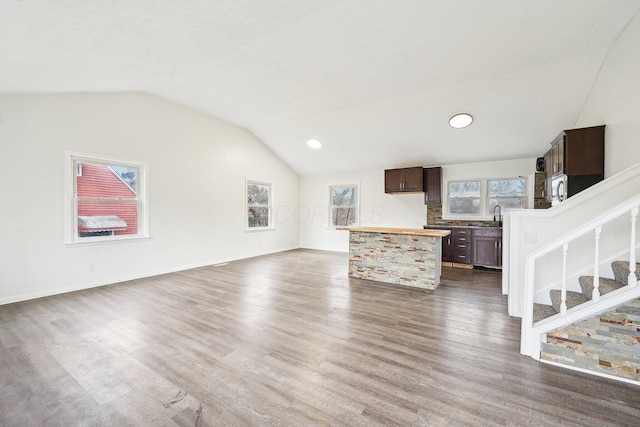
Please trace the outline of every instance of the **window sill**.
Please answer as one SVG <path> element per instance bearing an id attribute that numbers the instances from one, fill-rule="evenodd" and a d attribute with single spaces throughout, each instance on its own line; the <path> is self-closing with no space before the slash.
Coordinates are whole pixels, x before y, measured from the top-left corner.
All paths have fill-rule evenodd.
<path id="1" fill-rule="evenodd" d="M 245 228 L 245 232 L 255 232 L 270 231 L 274 231 L 275 229 L 275 227 L 258 227 L 254 228 Z"/>
<path id="2" fill-rule="evenodd" d="M 443 215 L 442 220 L 449 221 L 494 221 L 493 216 L 474 216 L 466 215 L 454 216 L 448 215 L 450 216 L 444 216 Z"/>
<path id="3" fill-rule="evenodd" d="M 150 236 L 126 236 L 119 238 L 96 238 L 85 240 L 69 241 L 65 242 L 65 246 L 71 247 L 78 246 L 98 245 L 118 243 L 120 242 L 125 243 L 125 242 L 144 241 L 148 241 L 154 238 Z"/>

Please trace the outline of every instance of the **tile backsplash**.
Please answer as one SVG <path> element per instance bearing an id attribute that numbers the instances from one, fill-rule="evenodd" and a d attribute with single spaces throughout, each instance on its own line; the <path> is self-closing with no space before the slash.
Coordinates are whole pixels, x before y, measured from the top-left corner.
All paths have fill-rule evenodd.
<path id="1" fill-rule="evenodd" d="M 430 205 L 426 205 L 426 224 L 429 225 L 462 226 L 480 226 L 491 227 L 498 226 L 498 221 L 484 221 L 462 220 L 442 220 L 442 204 L 432 204 Z"/>

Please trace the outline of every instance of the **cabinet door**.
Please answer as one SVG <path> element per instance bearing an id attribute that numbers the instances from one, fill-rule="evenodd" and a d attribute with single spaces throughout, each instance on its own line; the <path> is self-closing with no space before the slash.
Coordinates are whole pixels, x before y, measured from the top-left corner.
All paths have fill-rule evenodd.
<path id="1" fill-rule="evenodd" d="M 453 262 L 464 264 L 472 264 L 472 233 L 470 228 L 456 228 L 452 230 L 453 237 L 452 252 Z"/>
<path id="2" fill-rule="evenodd" d="M 441 167 L 434 167 L 430 168 L 424 168 L 423 179 L 424 188 L 425 196 L 425 204 L 441 204 Z"/>
<path id="3" fill-rule="evenodd" d="M 408 192 L 423 192 L 423 167 L 415 167 L 413 168 L 408 168 L 404 169 L 404 178 L 403 191 Z"/>
<path id="4" fill-rule="evenodd" d="M 490 236 L 476 236 L 474 239 L 474 264 L 482 266 L 499 266 L 498 251 L 498 238 Z"/>
<path id="5" fill-rule="evenodd" d="M 480 229 L 475 229 L 473 237 L 473 261 L 474 265 L 493 267 L 502 267 L 502 229 L 496 228 L 482 228 Z"/>
<path id="6" fill-rule="evenodd" d="M 604 126 L 597 126 L 597 127 L 569 130 L 565 131 L 566 135 L 565 144 L 565 163 L 567 175 L 595 175 L 604 173 Z"/>
<path id="7" fill-rule="evenodd" d="M 404 174 L 403 169 L 393 169 L 389 170 L 385 170 L 385 193 L 402 192 Z"/>
<path id="8" fill-rule="evenodd" d="M 452 259 L 452 236 L 450 233 L 448 236 L 444 236 L 442 239 L 442 261 L 445 262 L 453 262 Z"/>
<path id="9" fill-rule="evenodd" d="M 560 137 L 553 142 L 552 150 L 553 164 L 553 176 L 565 173 L 564 172 L 564 133 Z"/>

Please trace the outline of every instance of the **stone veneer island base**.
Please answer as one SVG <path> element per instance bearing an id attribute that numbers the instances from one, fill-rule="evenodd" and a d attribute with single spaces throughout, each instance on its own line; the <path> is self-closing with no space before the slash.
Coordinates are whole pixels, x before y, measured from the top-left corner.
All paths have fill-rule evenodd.
<path id="1" fill-rule="evenodd" d="M 349 277 L 359 278 L 400 285 L 416 287 L 433 291 L 437 288 L 440 282 L 441 268 L 441 239 L 451 232 L 447 230 L 437 230 L 367 227 L 337 228 L 350 231 L 349 244 Z"/>

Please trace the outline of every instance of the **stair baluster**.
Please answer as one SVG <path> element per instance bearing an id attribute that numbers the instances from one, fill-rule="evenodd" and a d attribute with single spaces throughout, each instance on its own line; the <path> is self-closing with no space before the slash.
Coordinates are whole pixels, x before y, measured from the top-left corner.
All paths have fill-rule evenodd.
<path id="1" fill-rule="evenodd" d="M 563 260 L 562 281 L 561 294 L 560 315 L 566 315 L 567 311 L 566 296 L 567 291 L 566 286 L 566 271 L 567 259 L 568 243 L 564 243 L 562 247 L 563 249 Z"/>
<path id="2" fill-rule="evenodd" d="M 599 243 L 601 231 L 601 226 L 597 226 L 595 230 L 595 256 L 593 278 L 593 282 L 592 301 L 599 301 L 600 297 L 600 292 L 599 287 L 600 283 L 599 272 Z"/>
<path id="3" fill-rule="evenodd" d="M 635 206 L 635 208 L 631 210 L 631 236 L 629 268 L 630 272 L 628 278 L 628 283 L 629 287 L 633 287 L 637 285 L 637 278 L 635 273 L 636 269 L 634 266 L 636 266 L 636 222 L 639 208 Z"/>

